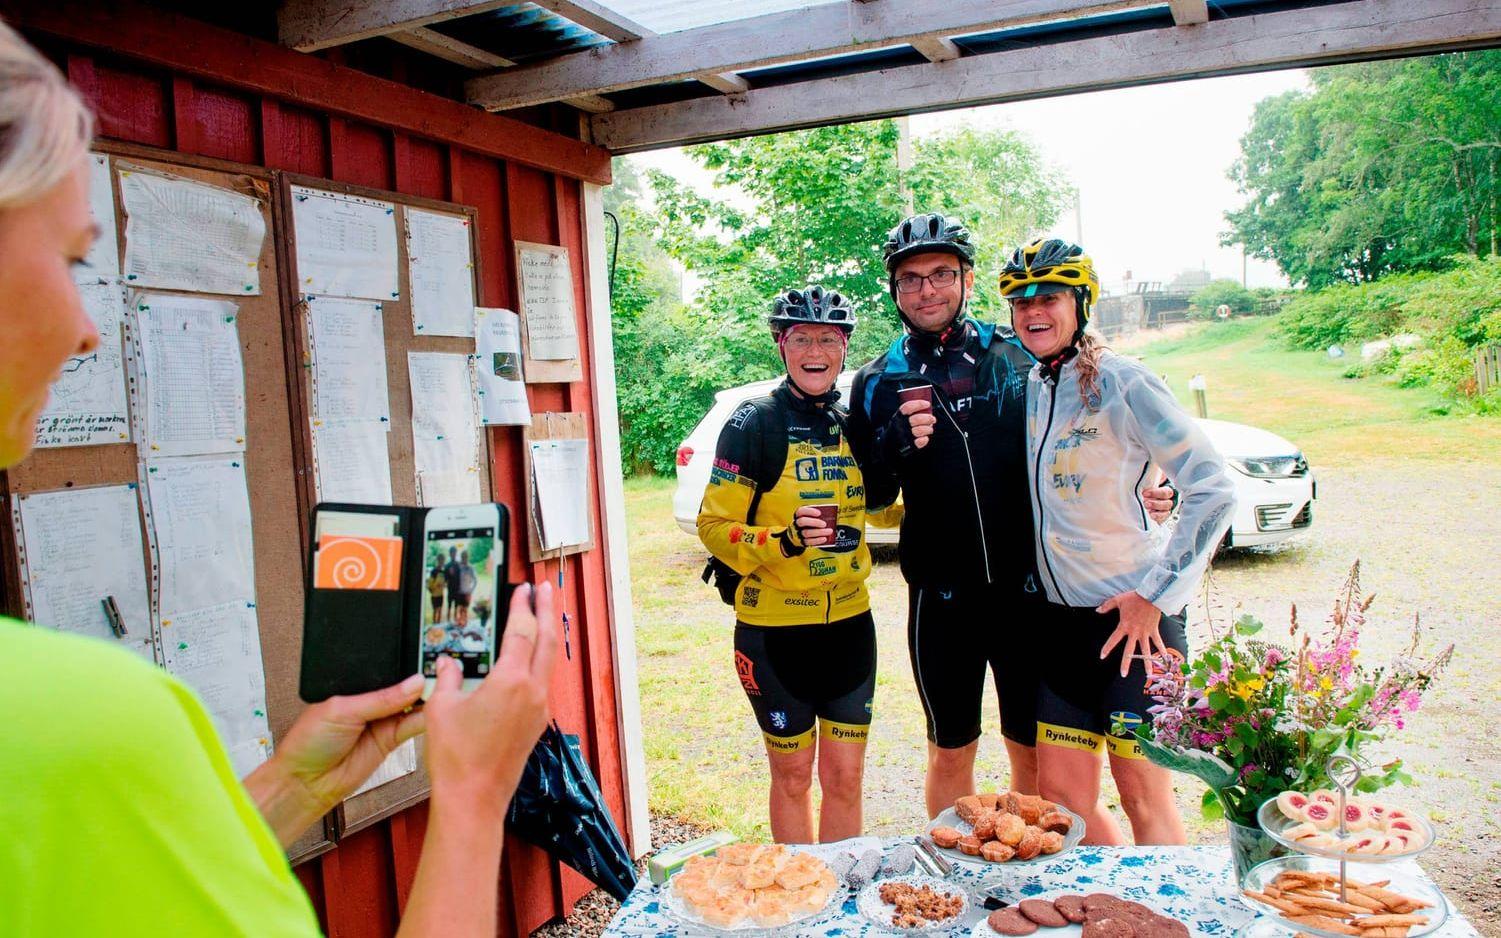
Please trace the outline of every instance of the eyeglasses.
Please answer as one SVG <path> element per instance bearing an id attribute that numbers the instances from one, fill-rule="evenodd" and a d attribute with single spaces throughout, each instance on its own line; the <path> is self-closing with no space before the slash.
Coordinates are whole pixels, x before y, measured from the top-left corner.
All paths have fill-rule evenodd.
<path id="1" fill-rule="evenodd" d="M 786 337 L 784 341 L 786 346 L 797 351 L 808 351 L 816 345 L 821 351 L 832 353 L 840 352 L 844 347 L 844 337 L 834 334 L 824 334 L 816 337 L 795 333 Z"/>
<path id="2" fill-rule="evenodd" d="M 929 282 L 936 289 L 942 289 L 953 285 L 957 280 L 960 270 L 953 268 L 941 268 L 926 276 L 911 274 L 905 274 L 896 278 L 897 291 L 903 294 L 914 294 L 920 292 L 924 281 Z"/>

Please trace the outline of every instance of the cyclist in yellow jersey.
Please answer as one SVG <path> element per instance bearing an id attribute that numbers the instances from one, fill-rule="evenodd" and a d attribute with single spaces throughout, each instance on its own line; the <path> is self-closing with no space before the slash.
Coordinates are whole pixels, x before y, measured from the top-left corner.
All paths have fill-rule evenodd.
<path id="1" fill-rule="evenodd" d="M 812 842 L 814 834 L 811 788 L 815 757 L 823 799 L 817 836 L 823 843 L 860 834 L 863 762 L 875 681 L 875 638 L 865 583 L 871 563 L 865 537 L 864 481 L 847 436 L 835 386 L 856 319 L 842 295 L 812 286 L 783 293 L 774 303 L 770 326 L 789 374 L 770 395 L 744 403 L 730 417 L 721 434 L 697 523 L 699 536 L 730 577 L 743 576 L 734 592 L 736 671 L 764 735 L 771 775 L 770 815 L 773 838 L 779 842 Z"/>

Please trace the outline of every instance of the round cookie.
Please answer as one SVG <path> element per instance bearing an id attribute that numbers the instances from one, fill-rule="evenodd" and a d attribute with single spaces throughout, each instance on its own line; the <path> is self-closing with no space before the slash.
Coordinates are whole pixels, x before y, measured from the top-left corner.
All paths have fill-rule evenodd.
<path id="1" fill-rule="evenodd" d="M 1041 926 L 1050 927 L 1061 927 L 1069 924 L 1069 920 L 1056 908 L 1053 902 L 1039 899 L 1027 899 L 1018 903 L 1017 908 L 1025 917 Z"/>
<path id="2" fill-rule="evenodd" d="M 1054 901 L 1054 906 L 1069 923 L 1081 924 L 1086 921 L 1085 901 L 1083 896 L 1075 894 L 1058 896 Z"/>
<path id="3" fill-rule="evenodd" d="M 988 926 L 995 932 L 1002 935 L 1017 936 L 1030 935 L 1037 931 L 1039 926 L 1025 916 L 1016 908 L 1006 908 L 995 911 L 988 916 L 987 921 Z"/>
<path id="4" fill-rule="evenodd" d="M 1091 918 L 1083 927 L 1083 938 L 1137 938 L 1137 933 L 1134 927 L 1124 919 L 1107 917 Z"/>
<path id="5" fill-rule="evenodd" d="M 1179 922 L 1161 915 L 1153 915 L 1150 919 L 1132 921 L 1137 938 L 1188 938 L 1189 932 L 1186 926 Z"/>
<path id="6" fill-rule="evenodd" d="M 1091 893 L 1083 897 L 1083 906 L 1086 912 L 1104 912 L 1120 904 L 1122 900 L 1113 895 L 1104 893 Z"/>

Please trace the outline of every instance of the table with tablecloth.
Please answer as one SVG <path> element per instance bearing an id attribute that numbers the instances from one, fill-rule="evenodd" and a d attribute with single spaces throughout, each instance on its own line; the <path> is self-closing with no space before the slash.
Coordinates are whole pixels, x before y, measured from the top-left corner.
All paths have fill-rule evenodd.
<path id="1" fill-rule="evenodd" d="M 949 879 L 970 889 L 994 883 L 1002 889 L 998 894 L 1013 901 L 1043 894 L 1106 892 L 1153 907 L 1185 923 L 1194 935 L 1234 936 L 1257 917 L 1240 899 L 1232 883 L 1227 847 L 1080 847 L 1044 862 L 1021 865 L 956 865 Z M 605 931 L 606 938 L 682 938 L 706 933 L 686 925 L 669 912 L 663 900 L 666 886 L 656 886 L 643 877 Z M 884 936 L 896 933 L 867 922 L 857 913 L 855 895 L 850 894 L 840 909 L 811 923 L 789 926 L 783 932 L 808 938 Z M 1452 906 L 1449 920 L 1432 938 L 1478 938 L 1478 934 Z M 888 849 L 899 841 L 862 838 L 812 849 L 818 853 L 849 849 L 859 852 L 873 845 Z M 1413 860 L 1392 865 L 1422 875 Z M 972 924 L 951 930 L 954 935 L 968 935 Z"/>

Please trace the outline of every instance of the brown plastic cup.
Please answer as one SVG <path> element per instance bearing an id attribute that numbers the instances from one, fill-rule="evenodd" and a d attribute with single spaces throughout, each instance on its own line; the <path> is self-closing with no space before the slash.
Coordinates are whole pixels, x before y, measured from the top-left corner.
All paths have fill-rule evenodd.
<path id="1" fill-rule="evenodd" d="M 820 519 L 827 527 L 831 534 L 837 529 L 838 523 L 838 504 L 822 504 L 811 506 L 819 512 Z"/>
<path id="2" fill-rule="evenodd" d="M 925 384 L 899 389 L 898 394 L 899 401 L 903 404 L 913 401 L 922 401 L 931 407 L 932 401 L 932 385 Z"/>

